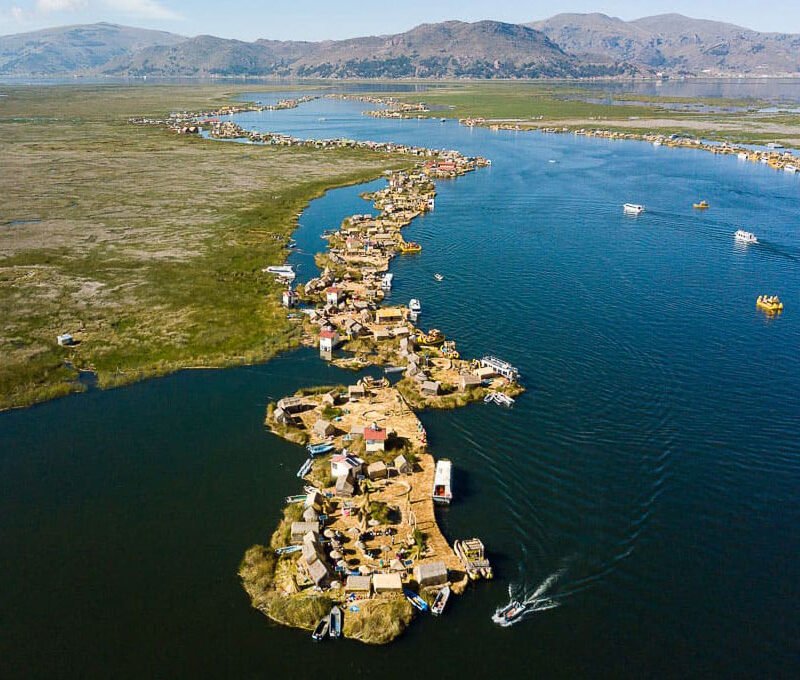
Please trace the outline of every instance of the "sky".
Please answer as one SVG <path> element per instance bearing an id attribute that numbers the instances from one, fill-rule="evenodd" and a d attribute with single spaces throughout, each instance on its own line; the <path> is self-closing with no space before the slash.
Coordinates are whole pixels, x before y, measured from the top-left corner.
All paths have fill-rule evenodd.
<path id="1" fill-rule="evenodd" d="M 780 0 L 763 4 L 747 0 L 553 0 L 549 2 L 521 2 L 517 0 L 407 0 L 369 3 L 350 0 L 216 0 L 12 0 L 0 0 L 0 35 L 23 32 L 48 27 L 101 21 L 169 31 L 189 36 L 205 34 L 251 41 L 258 38 L 289 40 L 321 40 L 403 32 L 421 23 L 456 19 L 467 21 L 490 19 L 512 23 L 521 23 L 545 18 L 561 12 L 600 12 L 628 20 L 656 14 L 674 12 L 693 17 L 725 21 L 758 30 L 800 33 L 800 1 Z"/>

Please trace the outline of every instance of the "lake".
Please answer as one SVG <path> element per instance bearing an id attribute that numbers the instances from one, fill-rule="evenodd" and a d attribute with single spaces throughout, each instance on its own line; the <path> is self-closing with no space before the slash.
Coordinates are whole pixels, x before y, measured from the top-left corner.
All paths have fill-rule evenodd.
<path id="1" fill-rule="evenodd" d="M 437 327 L 456 340 L 463 356 L 499 355 L 519 367 L 528 390 L 511 410 L 480 404 L 454 411 L 421 413 L 433 454 L 454 461 L 456 502 L 439 516 L 447 538 L 483 537 L 498 577 L 469 589 L 441 619 L 418 620 L 396 644 L 376 649 L 350 642 L 314 645 L 306 633 L 277 627 L 252 610 L 236 576 L 239 559 L 250 544 L 268 541 L 286 495 L 300 490 L 294 474 L 304 457 L 301 449 L 267 434 L 262 425 L 266 404 L 305 385 L 353 381 L 356 376 L 327 366 L 310 350 L 295 351 L 262 366 L 215 371 L 191 371 L 108 392 L 95 391 L 0 416 L 0 612 L 0 676 L 9 677 L 203 676 L 286 677 L 289 673 L 402 677 L 421 671 L 446 677 L 489 675 L 794 677 L 799 661 L 800 446 L 800 293 L 799 178 L 730 157 L 632 142 L 464 128 L 453 121 L 394 121 L 361 116 L 366 104 L 320 99 L 287 111 L 242 114 L 236 118 L 244 127 L 301 136 L 388 140 L 487 156 L 493 166 L 437 185 L 436 210 L 413 222 L 404 235 L 424 245 L 422 254 L 395 259 L 393 301 L 421 298 L 423 328 Z M 358 197 L 364 186 L 333 190 L 304 211 L 296 236 L 301 279 L 313 268 L 312 253 L 326 244 L 318 235 L 348 215 L 372 209 Z M 511 592 L 535 604 L 523 623 L 501 630 L 489 619 Z M 779 293 L 787 309 L 772 320 L 754 308 L 760 293 Z M 732 233 L 742 227 L 759 235 L 758 246 L 738 247 Z M 648 210 L 636 219 L 621 214 L 624 202 L 643 203 Z M 691 209 L 702 198 L 712 205 L 705 213 Z"/>

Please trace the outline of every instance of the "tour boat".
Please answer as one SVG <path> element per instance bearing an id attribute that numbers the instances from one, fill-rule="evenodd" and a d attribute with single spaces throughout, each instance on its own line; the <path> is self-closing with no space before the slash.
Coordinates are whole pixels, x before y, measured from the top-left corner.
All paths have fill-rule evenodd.
<path id="1" fill-rule="evenodd" d="M 741 160 L 746 160 L 749 158 L 748 157 L 747 153 L 743 152 L 739 152 L 737 155 L 737 158 Z"/>
<path id="2" fill-rule="evenodd" d="M 792 164 L 787 164 L 789 165 L 784 166 L 784 171 L 788 173 L 796 173 L 798 170 L 797 166 L 796 166 Z"/>
<path id="3" fill-rule="evenodd" d="M 312 638 L 316 641 L 320 641 L 324 639 L 327 635 L 329 631 L 330 621 L 330 616 L 324 616 L 318 623 L 314 630 L 312 634 Z"/>
<path id="4" fill-rule="evenodd" d="M 757 237 L 753 233 L 740 229 L 735 232 L 735 239 L 742 242 L 747 243 L 758 243 Z"/>
<path id="5" fill-rule="evenodd" d="M 403 592 L 405 596 L 411 604 L 421 612 L 425 612 L 429 610 L 429 607 L 425 600 L 411 590 L 407 588 L 403 588 Z"/>
<path id="6" fill-rule="evenodd" d="M 409 301 L 409 309 L 413 312 L 417 312 L 417 313 L 421 312 L 421 304 L 419 300 L 415 298 Z"/>
<path id="7" fill-rule="evenodd" d="M 762 295 L 757 298 L 757 307 L 771 314 L 774 314 L 782 312 L 784 308 L 783 304 L 777 296 L 772 296 Z"/>
<path id="8" fill-rule="evenodd" d="M 693 204 L 693 208 L 702 210 L 707 209 L 710 207 L 708 202 L 704 200 L 701 201 Z"/>
<path id="9" fill-rule="evenodd" d="M 296 273 L 291 265 L 283 265 L 279 266 L 269 266 L 261 270 L 264 272 L 275 275 L 280 279 L 287 281 L 291 281 L 295 279 Z"/>
<path id="10" fill-rule="evenodd" d="M 381 282 L 381 288 L 384 290 L 391 290 L 392 286 L 393 278 L 393 273 L 387 273 L 382 276 Z"/>
<path id="11" fill-rule="evenodd" d="M 444 278 L 444 276 L 439 273 L 435 273 L 434 276 L 434 278 L 438 281 L 442 281 Z"/>
<path id="12" fill-rule="evenodd" d="M 331 443 L 322 443 L 314 445 L 307 445 L 307 449 L 311 457 L 328 453 L 334 450 L 335 445 Z"/>
<path id="13" fill-rule="evenodd" d="M 332 639 L 337 639 L 341 637 L 342 631 L 342 610 L 337 606 L 333 606 L 330 612 L 329 617 L 330 619 L 329 634 Z"/>
<path id="14" fill-rule="evenodd" d="M 627 203 L 623 205 L 623 210 L 625 214 L 633 215 L 637 215 L 641 214 L 645 209 L 643 205 Z"/>
<path id="15" fill-rule="evenodd" d="M 448 602 L 451 592 L 450 587 L 446 584 L 437 594 L 432 606 L 431 609 L 432 614 L 438 616 L 442 614 Z"/>
<path id="16" fill-rule="evenodd" d="M 451 475 L 452 469 L 451 461 L 446 459 L 441 459 L 436 464 L 432 495 L 433 501 L 442 504 L 450 504 L 452 500 Z"/>
<path id="17" fill-rule="evenodd" d="M 515 600 L 496 612 L 494 616 L 492 617 L 495 622 L 503 625 L 507 625 L 512 623 L 522 615 L 525 611 L 525 606 L 517 600 Z"/>

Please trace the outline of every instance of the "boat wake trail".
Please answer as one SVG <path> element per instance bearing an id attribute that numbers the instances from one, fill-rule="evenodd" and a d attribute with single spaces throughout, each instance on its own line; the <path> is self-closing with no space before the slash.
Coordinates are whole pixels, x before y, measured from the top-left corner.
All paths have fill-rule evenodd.
<path id="1" fill-rule="evenodd" d="M 509 627 L 536 613 L 559 607 L 563 598 L 569 594 L 568 592 L 559 592 L 559 585 L 567 570 L 566 566 L 549 575 L 531 593 L 525 583 L 511 583 L 508 588 L 509 602 L 498 608 L 492 617 L 492 621 L 502 627 Z"/>

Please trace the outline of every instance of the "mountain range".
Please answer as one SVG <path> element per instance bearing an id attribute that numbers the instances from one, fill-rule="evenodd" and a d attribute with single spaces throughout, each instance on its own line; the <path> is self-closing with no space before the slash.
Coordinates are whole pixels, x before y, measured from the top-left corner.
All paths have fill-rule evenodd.
<path id="1" fill-rule="evenodd" d="M 546 20 L 523 25 L 492 21 L 425 23 L 404 33 L 321 42 L 260 40 L 248 42 L 205 35 L 193 37 L 104 23 L 54 28 L 0 37 L 0 76 L 153 76 L 159 77 L 260 76 L 325 78 L 493 78 L 600 77 L 666 74 L 697 75 L 800 75 L 800 35 L 758 32 L 729 24 L 669 14 L 627 21 L 601 14 L 561 14 Z"/>

